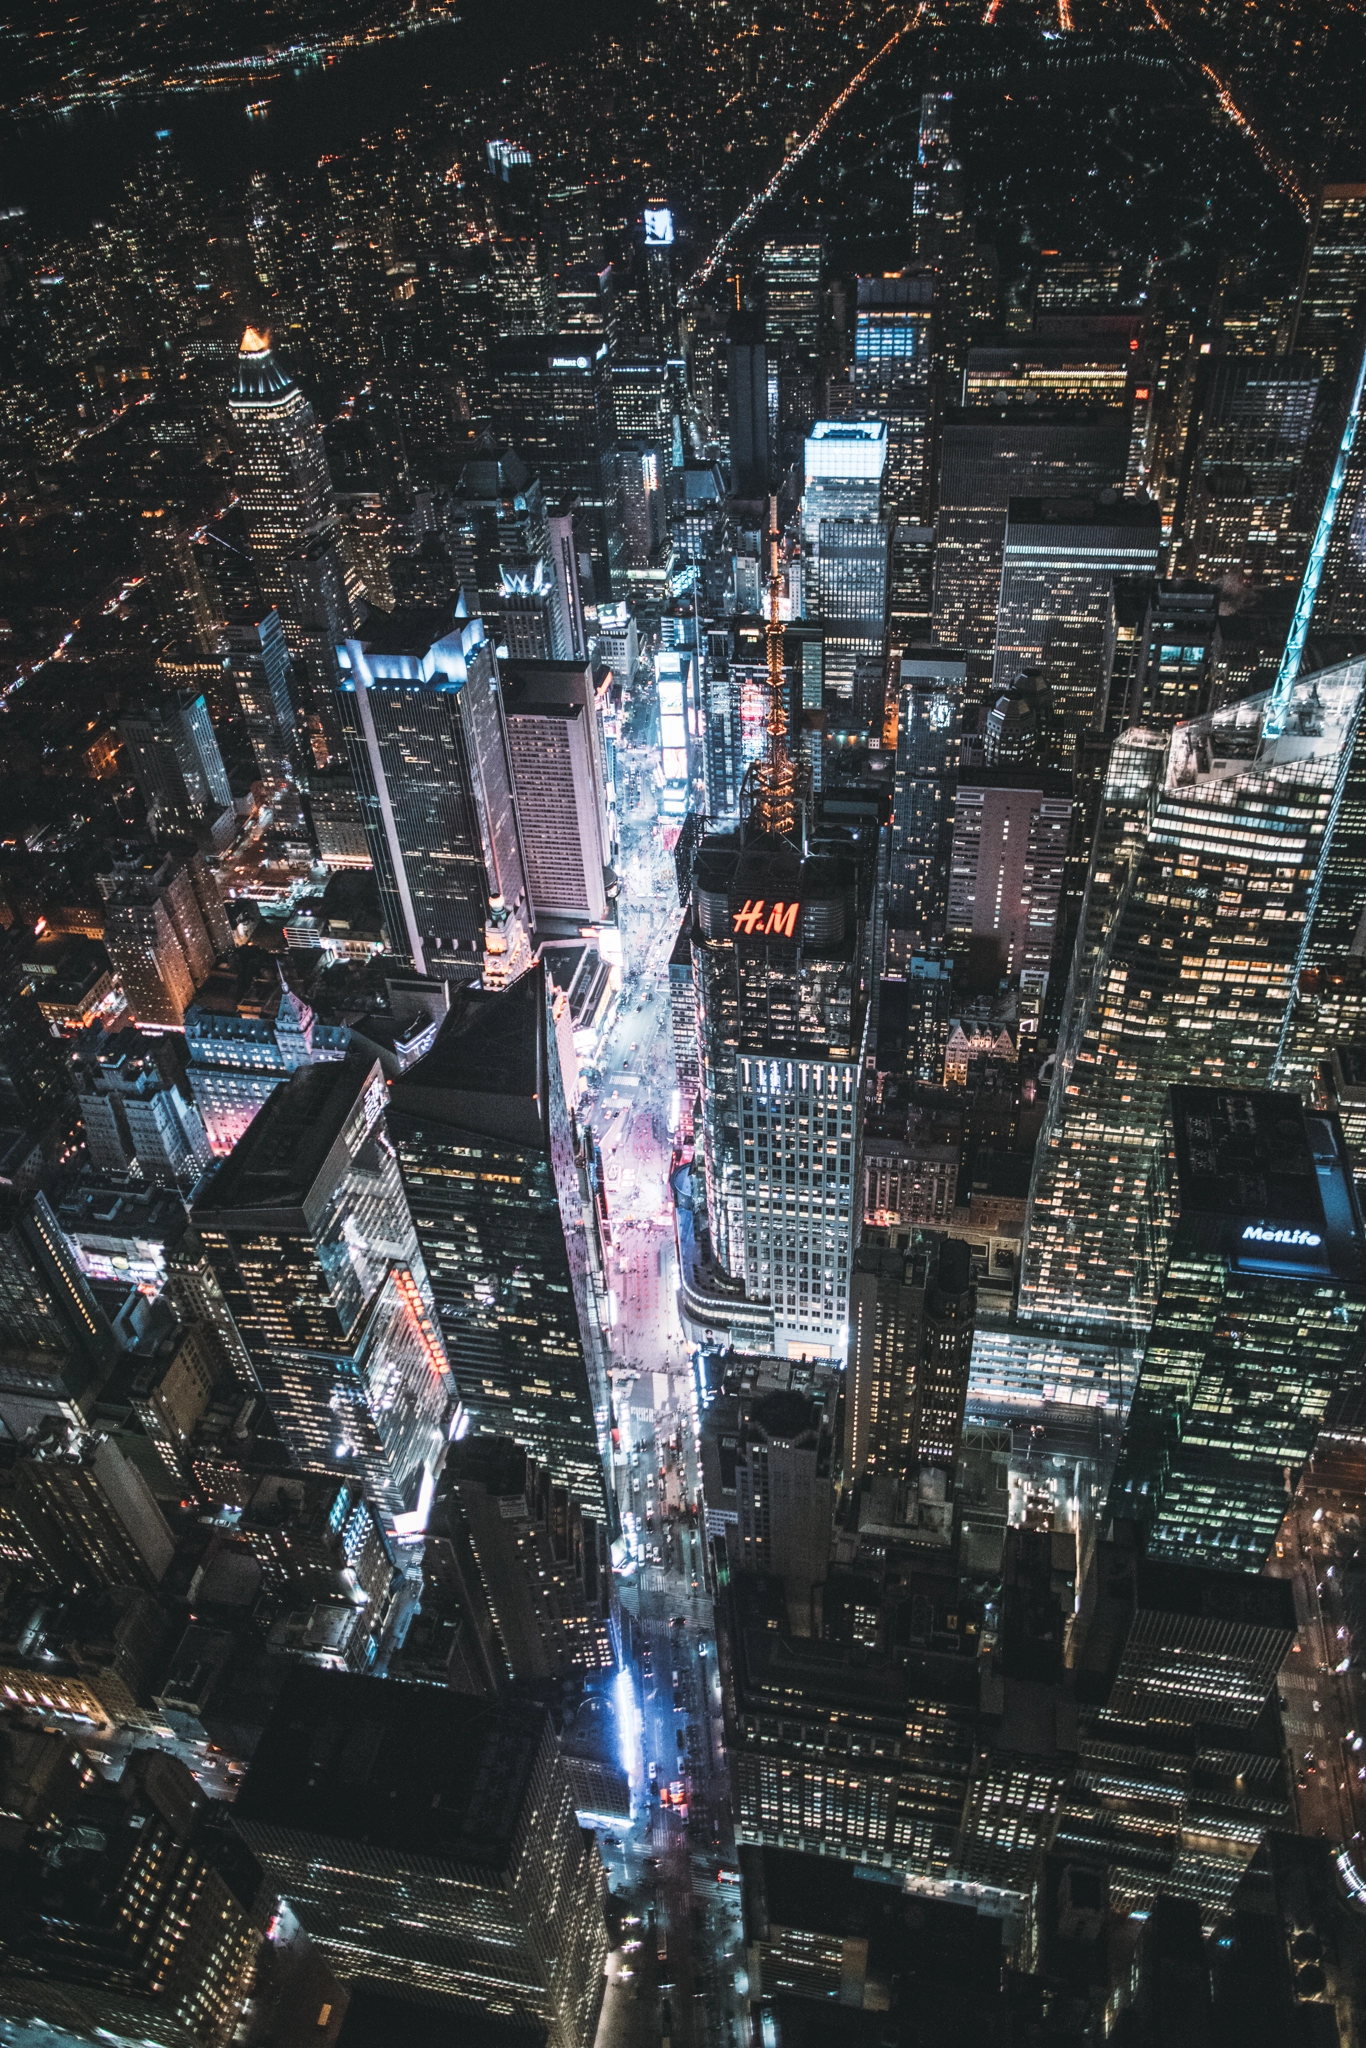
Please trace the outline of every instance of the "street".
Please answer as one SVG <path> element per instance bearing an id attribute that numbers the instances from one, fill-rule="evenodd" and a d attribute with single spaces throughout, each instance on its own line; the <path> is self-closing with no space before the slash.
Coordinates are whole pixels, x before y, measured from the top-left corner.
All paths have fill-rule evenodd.
<path id="1" fill-rule="evenodd" d="M 700 1484 L 697 1407 L 692 1360 L 676 1313 L 677 1267 L 668 1181 L 676 1084 L 667 968 L 680 917 L 672 856 L 665 848 L 655 798 L 656 749 L 621 747 L 618 780 L 623 792 L 620 869 L 625 978 L 621 1002 L 579 1113 L 601 1144 L 612 1241 L 608 1262 L 614 1428 L 613 1474 L 629 1555 L 617 1586 L 635 1656 L 629 1673 L 640 1715 L 641 1751 L 632 1826 L 598 1835 L 613 1895 L 624 1907 L 623 1941 L 611 1958 L 597 2048 L 645 2048 L 662 2040 L 677 2048 L 737 2048 L 749 2035 L 739 1890 L 721 1727 L 719 1682 L 704 1535 L 698 1519 Z"/>
<path id="2" fill-rule="evenodd" d="M 1319 1484 L 1312 1465 L 1282 1527 L 1268 1571 L 1292 1581 L 1298 1628 L 1295 1645 L 1281 1672 L 1282 1723 L 1291 1765 L 1297 1832 L 1344 1844 L 1359 1838 L 1366 1809 L 1366 1747 L 1362 1746 L 1366 1712 L 1360 1675 L 1350 1667 L 1352 1644 L 1340 1579 L 1343 1554 L 1354 1550 L 1359 1527 L 1356 1514 L 1342 1507 L 1339 1487 Z"/>

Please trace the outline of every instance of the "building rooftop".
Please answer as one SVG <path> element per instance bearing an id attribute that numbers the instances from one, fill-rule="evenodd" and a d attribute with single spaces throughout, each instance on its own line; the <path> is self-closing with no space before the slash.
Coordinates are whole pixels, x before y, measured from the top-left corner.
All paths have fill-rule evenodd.
<path id="1" fill-rule="evenodd" d="M 411 1856 L 499 1867 L 508 1856 L 546 1725 L 545 1709 L 527 1702 L 482 1700 L 433 1687 L 315 1671 L 293 1673 L 270 1719 L 234 1807 L 234 1819 L 250 1840 L 253 1830 L 288 1831 Z"/>
<path id="2" fill-rule="evenodd" d="M 1298 1097 L 1287 1092 L 1179 1087 L 1170 1091 L 1177 1242 L 1224 1254 L 1237 1269 L 1293 1279 L 1357 1279 L 1365 1263 L 1362 1225 L 1344 1142 L 1335 1120 L 1307 1112 Z"/>
<path id="3" fill-rule="evenodd" d="M 390 1092 L 390 1115 L 431 1121 L 544 1151 L 549 1141 L 549 1080 L 544 967 L 537 966 L 505 991 L 467 989 L 457 996 L 431 1050 L 395 1082 Z"/>
<path id="4" fill-rule="evenodd" d="M 222 1161 L 200 1190 L 192 1211 L 196 1223 L 230 1224 L 235 1214 L 263 1223 L 266 1214 L 300 1210 L 328 1170 L 334 1149 L 343 1140 L 352 1155 L 384 1110 L 385 1084 L 379 1061 L 362 1056 L 302 1067 L 275 1089 L 227 1158 Z"/>

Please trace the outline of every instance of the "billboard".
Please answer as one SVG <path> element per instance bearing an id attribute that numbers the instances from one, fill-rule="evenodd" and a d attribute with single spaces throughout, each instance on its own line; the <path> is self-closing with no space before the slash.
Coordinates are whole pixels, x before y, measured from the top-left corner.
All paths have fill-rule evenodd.
<path id="1" fill-rule="evenodd" d="M 647 207 L 644 211 L 645 247 L 668 247 L 674 242 L 674 230 L 671 210 L 666 207 Z"/>

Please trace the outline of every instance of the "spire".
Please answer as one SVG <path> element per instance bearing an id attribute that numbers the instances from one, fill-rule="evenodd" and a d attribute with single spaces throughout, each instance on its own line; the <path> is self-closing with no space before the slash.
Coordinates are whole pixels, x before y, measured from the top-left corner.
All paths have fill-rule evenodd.
<path id="1" fill-rule="evenodd" d="M 768 706 L 765 755 L 755 766 L 753 818 L 760 831 L 776 837 L 792 837 L 796 827 L 796 774 L 788 747 L 780 599 L 782 583 L 776 495 L 769 496 L 769 573 L 766 635 Z"/>
<path id="2" fill-rule="evenodd" d="M 295 393 L 297 387 L 275 361 L 268 337 L 248 326 L 241 341 L 234 379 L 229 396 L 230 408 L 237 410 L 276 406 Z"/>

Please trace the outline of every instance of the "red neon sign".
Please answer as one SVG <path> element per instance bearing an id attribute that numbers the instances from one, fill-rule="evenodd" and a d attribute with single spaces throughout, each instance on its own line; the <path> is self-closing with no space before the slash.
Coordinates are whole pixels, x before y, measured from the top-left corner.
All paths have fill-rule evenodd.
<path id="1" fill-rule="evenodd" d="M 742 907 L 733 917 L 734 930 L 749 935 L 763 934 L 793 938 L 800 906 L 796 901 L 789 903 L 779 900 L 769 906 L 766 899 L 747 899 Z"/>

